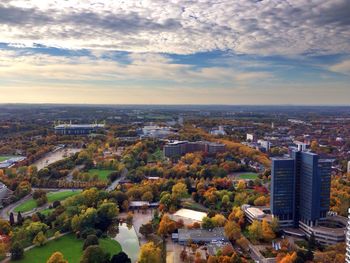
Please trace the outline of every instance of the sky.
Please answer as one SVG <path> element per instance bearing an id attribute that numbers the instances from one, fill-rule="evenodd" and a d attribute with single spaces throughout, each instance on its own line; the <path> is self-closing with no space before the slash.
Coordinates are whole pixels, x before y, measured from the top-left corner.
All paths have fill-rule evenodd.
<path id="1" fill-rule="evenodd" d="M 61 103 L 104 104 L 230 104 L 261 105 L 272 104 L 349 105 L 350 91 L 350 0 L 223 0 L 219 1 L 209 0 L 134 1 L 129 0 L 0 0 L 0 103 Z"/>

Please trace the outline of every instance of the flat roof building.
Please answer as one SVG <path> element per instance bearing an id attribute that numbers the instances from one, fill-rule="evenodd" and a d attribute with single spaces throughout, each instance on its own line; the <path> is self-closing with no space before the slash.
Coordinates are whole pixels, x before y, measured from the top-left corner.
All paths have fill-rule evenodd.
<path id="1" fill-rule="evenodd" d="M 191 142 L 185 141 L 172 141 L 174 142 L 170 142 L 164 146 L 163 150 L 164 156 L 171 158 L 178 157 L 179 157 L 187 153 L 196 152 L 204 152 L 210 154 L 215 154 L 220 152 L 224 152 L 226 150 L 226 146 L 224 144 L 212 142 L 202 141 Z"/>
<path id="2" fill-rule="evenodd" d="M 55 134 L 64 135 L 87 135 L 91 133 L 96 132 L 99 130 L 104 129 L 105 125 L 103 124 L 62 124 L 54 126 Z"/>

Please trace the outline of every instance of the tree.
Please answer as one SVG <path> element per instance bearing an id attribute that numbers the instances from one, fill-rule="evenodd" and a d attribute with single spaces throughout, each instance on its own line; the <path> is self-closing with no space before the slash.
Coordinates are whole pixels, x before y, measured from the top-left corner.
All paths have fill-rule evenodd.
<path id="1" fill-rule="evenodd" d="M 262 206 L 266 205 L 267 201 L 267 198 L 265 196 L 262 196 L 258 197 L 258 198 L 254 200 L 254 205 L 257 206 Z"/>
<path id="2" fill-rule="evenodd" d="M 214 228 L 215 226 L 215 225 L 212 219 L 208 217 L 203 217 L 202 222 L 202 227 L 207 230 L 210 230 Z"/>
<path id="3" fill-rule="evenodd" d="M 33 240 L 33 244 L 37 246 L 42 246 L 47 242 L 47 238 L 46 237 L 42 231 L 40 231 L 35 237 Z"/>
<path id="4" fill-rule="evenodd" d="M 144 193 L 141 198 L 142 201 L 146 201 L 151 202 L 153 199 L 153 195 L 151 191 L 148 191 Z"/>
<path id="5" fill-rule="evenodd" d="M 21 226 L 23 223 L 23 218 L 20 211 L 19 213 L 18 211 L 17 218 L 17 224 Z"/>
<path id="6" fill-rule="evenodd" d="M 119 254 L 113 255 L 113 256 L 110 261 L 110 263 L 131 263 L 131 260 L 126 253 L 122 252 L 117 253 Z"/>
<path id="7" fill-rule="evenodd" d="M 141 246 L 139 258 L 139 263 L 160 263 L 162 262 L 161 253 L 161 249 L 158 247 L 152 242 L 149 242 Z"/>
<path id="8" fill-rule="evenodd" d="M 216 228 L 217 227 L 223 227 L 225 224 L 227 220 L 224 216 L 220 214 L 216 214 L 215 216 L 210 219 L 213 221 L 213 222 Z"/>
<path id="9" fill-rule="evenodd" d="M 225 235 L 232 241 L 234 241 L 240 238 L 241 236 L 241 231 L 240 227 L 236 222 L 232 221 L 228 221 L 225 226 L 224 229 Z"/>
<path id="10" fill-rule="evenodd" d="M 248 228 L 249 235 L 253 242 L 254 240 L 255 242 L 261 239 L 262 239 L 263 235 L 262 225 L 260 221 L 254 220 L 250 226 Z"/>
<path id="11" fill-rule="evenodd" d="M 268 242 L 274 239 L 276 236 L 267 220 L 264 219 L 262 222 L 262 235 L 264 240 Z"/>
<path id="12" fill-rule="evenodd" d="M 186 184 L 180 182 L 176 184 L 172 187 L 172 195 L 174 199 L 178 199 L 182 198 L 186 196 L 187 193 L 188 195 L 188 190 Z"/>
<path id="13" fill-rule="evenodd" d="M 296 252 L 292 252 L 294 253 L 288 254 L 282 258 L 279 262 L 280 263 L 294 263 L 297 257 L 297 256 Z"/>
<path id="14" fill-rule="evenodd" d="M 277 217 L 273 217 L 271 221 L 271 228 L 274 233 L 278 233 L 280 229 L 279 219 Z"/>
<path id="15" fill-rule="evenodd" d="M 9 218 L 10 225 L 13 226 L 15 223 L 14 215 L 13 212 L 11 212 Z"/>
<path id="16" fill-rule="evenodd" d="M 11 230 L 11 226 L 9 221 L 2 219 L 0 219 L 0 232 L 1 234 L 5 234 L 5 235 L 9 234 L 10 230 Z"/>
<path id="17" fill-rule="evenodd" d="M 28 232 L 32 237 L 36 236 L 39 232 L 41 232 L 45 233 L 49 228 L 45 223 L 39 222 L 32 222 L 26 229 Z"/>
<path id="18" fill-rule="evenodd" d="M 84 250 L 88 247 L 92 245 L 99 245 L 98 237 L 95 235 L 88 235 L 84 242 L 83 246 L 83 250 Z"/>
<path id="19" fill-rule="evenodd" d="M 91 245 L 93 246 L 88 246 L 85 250 L 82 256 L 80 263 L 108 263 L 110 255 L 102 250 L 102 248 L 97 245 Z"/>
<path id="20" fill-rule="evenodd" d="M 11 256 L 11 260 L 18 260 L 22 258 L 23 258 L 24 253 L 24 249 L 23 248 L 20 244 L 19 242 L 15 242 L 10 249 Z"/>
<path id="21" fill-rule="evenodd" d="M 56 231 L 54 234 L 54 237 L 56 241 L 61 235 L 60 231 Z"/>
<path id="22" fill-rule="evenodd" d="M 152 223 L 145 223 L 147 224 L 142 224 L 140 227 L 139 232 L 147 238 L 149 235 L 153 233 L 153 228 Z"/>
<path id="23" fill-rule="evenodd" d="M 62 253 L 60 252 L 54 252 L 50 257 L 46 263 L 68 263 L 68 261 L 64 259 L 64 257 Z"/>
<path id="24" fill-rule="evenodd" d="M 163 215 L 163 216 L 159 224 L 158 230 L 158 234 L 164 237 L 168 235 L 169 234 L 174 232 L 176 228 L 176 223 L 170 219 L 168 215 Z"/>

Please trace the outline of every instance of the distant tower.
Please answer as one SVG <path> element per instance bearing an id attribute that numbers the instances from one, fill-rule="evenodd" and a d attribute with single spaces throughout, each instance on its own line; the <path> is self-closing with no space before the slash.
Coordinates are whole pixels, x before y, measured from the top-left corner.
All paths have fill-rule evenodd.
<path id="1" fill-rule="evenodd" d="M 347 173 L 350 173 L 350 161 L 348 161 L 347 168 Z"/>
<path id="2" fill-rule="evenodd" d="M 274 126 L 274 122 L 272 122 L 271 125 L 271 129 L 272 129 L 276 128 Z"/>

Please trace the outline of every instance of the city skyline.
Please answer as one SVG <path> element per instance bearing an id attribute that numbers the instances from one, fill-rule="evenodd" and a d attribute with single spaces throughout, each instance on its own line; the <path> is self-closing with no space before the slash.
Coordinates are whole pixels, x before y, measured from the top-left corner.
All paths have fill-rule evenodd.
<path id="1" fill-rule="evenodd" d="M 53 0 L 45 1 L 4 0 L 0 5 L 0 103 L 60 103 L 83 104 L 195 104 L 282 105 L 286 104 L 301 105 L 348 105 L 350 76 L 350 36 L 348 11 L 350 7 L 349 1 L 293 1 L 293 3 L 272 1 L 214 1 L 165 3 L 161 1 L 130 1 L 117 3 L 113 1 L 72 1 L 58 2 Z"/>

